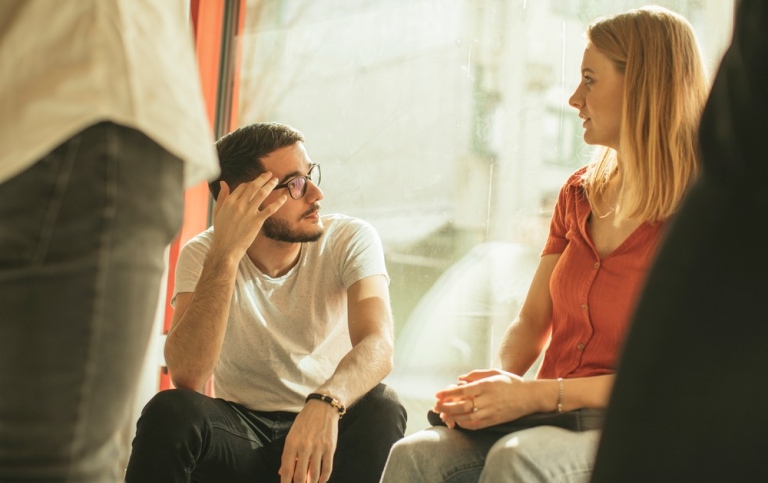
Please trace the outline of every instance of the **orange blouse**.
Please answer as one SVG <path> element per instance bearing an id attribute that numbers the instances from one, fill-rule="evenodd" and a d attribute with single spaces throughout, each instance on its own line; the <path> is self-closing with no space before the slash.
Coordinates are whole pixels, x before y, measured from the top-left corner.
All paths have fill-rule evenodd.
<path id="1" fill-rule="evenodd" d="M 601 260 L 588 233 L 587 223 L 591 208 L 581 184 L 581 177 L 585 171 L 586 166 L 575 172 L 561 190 L 550 225 L 550 234 L 541 255 L 561 254 L 549 282 L 553 307 L 551 340 L 538 374 L 539 378 L 566 378 L 583 377 L 614 373 L 617 360 L 635 303 L 663 231 L 664 223 L 643 223 L 614 251 Z"/>

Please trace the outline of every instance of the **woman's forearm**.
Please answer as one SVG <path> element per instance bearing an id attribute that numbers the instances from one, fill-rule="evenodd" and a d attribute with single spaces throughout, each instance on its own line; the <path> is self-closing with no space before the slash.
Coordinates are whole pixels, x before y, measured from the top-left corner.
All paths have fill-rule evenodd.
<path id="1" fill-rule="evenodd" d="M 561 383 L 556 379 L 544 379 L 529 381 L 531 388 L 536 395 L 535 399 L 539 402 L 539 412 L 557 411 L 559 403 L 563 412 L 581 408 L 594 408 L 598 409 L 607 407 L 615 378 L 613 374 L 567 379 L 562 379 L 562 397 L 560 390 Z"/>

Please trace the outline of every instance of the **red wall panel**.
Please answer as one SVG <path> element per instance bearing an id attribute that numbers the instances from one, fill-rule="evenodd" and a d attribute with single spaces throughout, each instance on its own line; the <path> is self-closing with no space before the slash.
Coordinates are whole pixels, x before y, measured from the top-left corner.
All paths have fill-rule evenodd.
<path id="1" fill-rule="evenodd" d="M 220 85 L 219 75 L 221 62 L 222 39 L 226 1 L 238 2 L 238 17 L 236 21 L 235 50 L 235 72 L 232 89 L 230 112 L 229 127 L 233 127 L 237 117 L 237 106 L 239 79 L 240 37 L 244 24 L 245 8 L 245 0 L 190 0 L 190 16 L 194 33 L 195 46 L 203 96 L 212 134 L 216 122 L 217 102 Z M 167 334 L 171 324 L 173 312 L 170 302 L 175 281 L 175 273 L 176 263 L 180 248 L 192 237 L 209 227 L 209 193 L 206 183 L 202 183 L 185 191 L 185 201 L 183 225 L 179 234 L 170 247 L 169 256 L 169 269 L 164 317 L 163 334 Z M 163 366 L 160 370 L 159 391 L 173 387 L 167 368 Z M 206 394 L 213 395 L 212 384 L 210 380 L 206 387 Z"/>

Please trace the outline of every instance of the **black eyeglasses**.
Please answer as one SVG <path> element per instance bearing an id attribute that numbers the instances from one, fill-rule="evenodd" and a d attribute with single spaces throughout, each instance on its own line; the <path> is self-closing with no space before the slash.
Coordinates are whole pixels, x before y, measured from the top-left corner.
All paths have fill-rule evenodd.
<path id="1" fill-rule="evenodd" d="M 287 188 L 290 196 L 294 199 L 297 200 L 305 196 L 307 189 L 308 181 L 310 181 L 317 186 L 319 186 L 321 179 L 320 164 L 311 164 L 308 175 L 304 176 L 296 176 L 276 186 L 274 190 L 285 188 Z"/>

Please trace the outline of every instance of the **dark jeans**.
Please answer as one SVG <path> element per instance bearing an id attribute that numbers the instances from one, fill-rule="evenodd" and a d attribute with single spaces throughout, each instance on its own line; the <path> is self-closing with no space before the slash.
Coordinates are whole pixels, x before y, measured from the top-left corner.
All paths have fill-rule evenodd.
<path id="1" fill-rule="evenodd" d="M 127 424 L 158 302 L 166 247 L 180 227 L 183 207 L 183 164 L 146 136 L 134 130 L 106 122 L 89 127 L 68 140 L 25 171 L 0 184 L 0 481 L 95 482 L 122 481 L 119 465 L 128 449 L 117 437 L 118 430 Z"/>
<path id="2" fill-rule="evenodd" d="M 282 412 L 262 412 L 249 410 L 238 404 L 208 397 L 190 390 L 176 389 L 160 392 L 146 405 L 138 422 L 136 435 L 126 477 L 128 483 L 216 482 L 238 483 L 279 482 L 278 474 L 285 438 L 297 414 Z M 350 407 L 339 423 L 338 442 L 330 481 L 334 483 L 378 483 L 391 447 L 405 433 L 406 413 L 393 390 L 381 383 Z"/>

